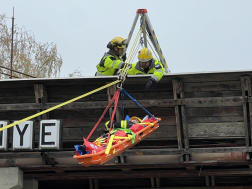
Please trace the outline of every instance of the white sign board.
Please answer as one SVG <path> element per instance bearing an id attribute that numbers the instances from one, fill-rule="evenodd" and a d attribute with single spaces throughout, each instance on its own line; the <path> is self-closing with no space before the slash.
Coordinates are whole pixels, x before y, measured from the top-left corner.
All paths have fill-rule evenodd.
<path id="1" fill-rule="evenodd" d="M 6 150 L 8 149 L 7 134 L 7 129 L 6 129 L 2 131 L 0 131 L 0 150 Z M 1 128 L 8 125 L 8 122 L 6 121 L 0 121 L 0 128 Z"/>
<path id="2" fill-rule="evenodd" d="M 58 151 L 61 147 L 61 133 L 60 120 L 44 120 L 40 121 L 40 130 L 39 135 L 40 133 L 39 142 L 39 149 L 58 149 Z"/>
<path id="3" fill-rule="evenodd" d="M 13 129 L 13 150 L 33 150 L 33 121 L 24 121 L 26 122 L 18 123 L 20 124 L 14 126 Z M 14 123 L 17 122 L 16 120 Z"/>

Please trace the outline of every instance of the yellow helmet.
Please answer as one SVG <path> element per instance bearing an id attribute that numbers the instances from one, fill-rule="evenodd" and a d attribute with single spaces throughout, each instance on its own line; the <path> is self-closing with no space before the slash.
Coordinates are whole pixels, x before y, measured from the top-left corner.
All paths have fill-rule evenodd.
<path id="1" fill-rule="evenodd" d="M 152 59 L 153 57 L 151 51 L 146 48 L 143 48 L 140 52 L 139 50 L 138 57 L 138 58 L 140 62 L 146 62 Z"/>
<path id="2" fill-rule="evenodd" d="M 115 47 L 122 48 L 126 48 L 127 44 L 126 40 L 121 37 L 115 37 L 108 43 L 107 48 L 113 49 L 111 48 Z"/>
<path id="3" fill-rule="evenodd" d="M 140 124 L 141 122 L 143 121 L 139 118 L 135 116 L 134 116 L 130 118 L 130 122 L 131 121 L 134 119 L 138 120 Z"/>

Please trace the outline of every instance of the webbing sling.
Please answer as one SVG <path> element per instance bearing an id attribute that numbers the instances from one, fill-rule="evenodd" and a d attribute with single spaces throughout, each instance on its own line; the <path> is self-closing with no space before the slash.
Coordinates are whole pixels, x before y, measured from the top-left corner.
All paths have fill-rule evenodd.
<path id="1" fill-rule="evenodd" d="M 120 92 L 119 90 L 117 91 L 116 92 L 110 101 L 103 113 L 94 127 L 90 133 L 87 138 L 88 141 L 89 139 L 97 127 L 100 123 L 102 119 L 106 113 L 110 106 L 116 99 L 117 97 L 117 102 L 119 97 Z M 111 124 L 113 121 L 113 117 L 112 115 L 112 119 Z M 114 108 L 116 109 L 116 105 Z"/>
<path id="2" fill-rule="evenodd" d="M 128 92 L 124 89 L 121 89 L 121 93 L 123 93 L 127 94 L 128 97 L 132 99 L 131 100 L 137 104 L 139 106 L 149 115 L 155 119 L 157 120 L 159 120 L 152 115 L 154 114 L 152 114 L 147 110 L 140 104 L 137 102 L 137 100 L 130 96 Z M 123 110 L 125 108 L 121 109 Z M 123 103 L 122 106 L 123 107 Z"/>

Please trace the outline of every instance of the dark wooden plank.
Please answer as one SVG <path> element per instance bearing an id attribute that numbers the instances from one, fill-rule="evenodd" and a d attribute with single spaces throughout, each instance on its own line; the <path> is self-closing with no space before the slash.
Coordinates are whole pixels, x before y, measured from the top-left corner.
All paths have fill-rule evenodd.
<path id="1" fill-rule="evenodd" d="M 68 118 L 63 120 L 63 127 L 80 127 L 89 126 L 93 126 L 97 123 L 98 119 L 99 118 Z M 108 119 L 110 118 L 105 118 L 99 123 L 102 125 L 104 125 L 106 121 L 110 120 Z"/>
<path id="2" fill-rule="evenodd" d="M 177 130 L 175 124 L 174 126 L 162 125 L 164 126 L 160 126 L 152 135 L 148 136 L 145 140 L 163 140 L 168 139 L 166 140 L 175 139 L 177 138 Z"/>
<path id="3" fill-rule="evenodd" d="M 102 86 L 98 85 L 89 85 L 83 86 L 85 85 L 81 85 L 79 86 L 61 86 L 47 87 L 48 96 L 53 95 L 76 95 L 76 97 L 84 94 L 94 90 Z M 96 92 L 98 94 L 106 94 L 106 90 L 104 89 L 101 90 Z"/>
<path id="4" fill-rule="evenodd" d="M 181 114 L 180 108 L 179 106 L 175 106 L 175 110 L 176 124 L 177 136 L 178 144 L 178 148 L 181 149 L 183 148 L 182 139 L 182 131 Z M 172 80 L 173 88 L 173 94 L 174 100 L 176 100 L 180 97 L 178 96 L 180 93 L 179 81 L 178 79 L 174 79 Z"/>
<path id="5" fill-rule="evenodd" d="M 172 107 L 176 105 L 187 105 L 187 107 L 207 107 L 230 106 L 237 106 L 242 105 L 242 103 L 246 101 L 246 97 L 217 97 L 213 98 L 204 98 L 184 99 L 180 99 L 174 100 L 170 99 L 150 100 L 138 100 L 138 101 L 142 106 L 147 107 Z M 0 110 L 19 110 L 40 109 L 48 109 L 57 105 L 61 103 L 42 103 L 41 101 L 40 106 L 34 103 L 16 104 L 0 104 Z M 70 110 L 87 109 L 105 109 L 108 103 L 108 101 L 94 101 L 92 102 L 73 102 L 59 108 L 58 109 Z M 131 100 L 124 100 L 124 107 L 127 108 L 136 108 L 139 106 Z M 118 107 L 121 107 L 121 100 L 118 104 Z M 39 98 L 37 99 L 41 99 L 43 98 Z"/>
<path id="6" fill-rule="evenodd" d="M 245 101 L 243 104 L 243 108 L 244 124 L 245 140 L 246 145 L 248 148 L 249 144 L 249 132 L 248 121 L 248 117 L 247 112 L 248 112 L 247 108 L 247 104 Z M 247 78 L 241 77 L 240 79 L 241 83 L 241 87 L 242 95 L 243 96 L 247 98 L 248 94 L 248 85 Z M 250 156 L 248 152 L 246 155 L 246 156 L 249 161 L 250 157 Z"/>
<path id="7" fill-rule="evenodd" d="M 86 172 L 64 173 L 56 173 L 34 174 L 26 174 L 25 173 L 24 178 L 34 178 L 40 181 L 41 180 L 53 180 L 74 179 L 76 180 L 83 179 L 95 178 L 104 179 L 129 178 L 140 178 L 161 177 L 198 177 L 199 175 L 199 170 L 158 170 L 156 171 L 133 171 L 129 174 L 128 172 L 122 171 L 117 171 L 111 172 L 113 171 L 91 172 Z M 248 169 L 231 169 L 227 171 L 226 169 L 211 169 L 207 170 L 203 170 L 201 171 L 201 175 L 202 177 L 209 176 L 225 176 L 246 175 L 252 175 L 252 170 Z"/>
<path id="8" fill-rule="evenodd" d="M 250 129 L 251 143 L 252 145 L 252 103 L 249 103 L 249 114 L 250 124 L 249 122 Z"/>
<path id="9" fill-rule="evenodd" d="M 139 154 L 144 155 L 170 155 L 181 154 L 181 156 L 184 152 L 184 150 L 182 149 L 171 148 L 169 149 L 131 149 L 124 152 L 123 153 L 124 156 L 139 156 Z"/>
<path id="10" fill-rule="evenodd" d="M 247 96 L 251 97 L 251 78 L 248 76 L 244 76 L 245 84 L 245 90 L 249 92 L 248 93 Z"/>
<path id="11" fill-rule="evenodd" d="M 79 111 L 77 110 L 57 110 L 57 109 L 55 110 L 50 112 L 50 119 L 60 119 L 77 118 L 96 118 L 98 119 L 102 114 L 104 110 L 105 109 L 91 109 Z M 105 113 L 105 118 L 107 118 L 109 117 L 108 112 L 106 115 Z M 1 116 L 1 112 L 0 114 Z"/>
<path id="12" fill-rule="evenodd" d="M 182 78 L 185 82 L 192 83 L 200 81 L 203 82 L 210 82 L 227 81 L 238 81 L 241 79 L 239 78 L 245 75 L 245 74 L 250 75 L 251 75 L 251 72 L 237 72 L 233 71 L 235 72 L 222 72 L 218 73 L 214 72 L 210 73 L 199 73 L 185 74 L 180 76 L 176 76 Z"/>
<path id="13" fill-rule="evenodd" d="M 11 97 L 0 97 L 0 104 L 11 104 L 26 103 L 35 103 L 35 99 L 34 96 L 15 96 Z"/>
<path id="14" fill-rule="evenodd" d="M 48 102 L 48 98 L 47 91 L 46 87 L 42 84 L 35 84 L 34 87 L 34 91 L 35 95 L 36 103 L 41 105 L 41 109 L 37 111 L 38 113 L 45 110 L 46 109 L 45 104 L 46 103 Z M 49 113 L 45 113 L 38 117 L 38 119 L 49 119 Z"/>
<path id="15" fill-rule="evenodd" d="M 147 110 L 151 113 L 158 117 L 161 116 L 175 116 L 175 110 L 174 108 L 170 108 L 154 107 L 149 107 Z M 125 108 L 125 115 L 129 115 L 130 117 L 135 116 L 142 118 L 147 114 L 144 110 L 140 110 L 139 108 L 135 109 L 136 108 Z"/>
<path id="16" fill-rule="evenodd" d="M 193 117 L 198 116 L 196 117 L 217 116 L 243 116 L 243 110 L 242 106 L 240 107 L 218 107 L 198 108 L 187 108 L 186 111 L 188 117 Z"/>
<path id="17" fill-rule="evenodd" d="M 186 107 L 187 106 L 183 105 L 181 107 L 181 117 L 183 129 L 183 133 L 184 143 L 185 150 L 189 148 L 189 140 L 188 125 L 187 120 Z M 181 79 L 179 83 L 180 85 L 180 98 L 184 100 L 184 84 L 182 80 Z M 185 154 L 185 160 L 188 161 L 190 160 L 190 156 L 187 154 Z M 197 104 L 196 102 L 195 104 Z"/>
<path id="18" fill-rule="evenodd" d="M 216 147 L 212 148 L 192 148 L 185 150 L 185 152 L 190 153 L 203 153 L 201 154 L 208 153 L 223 153 L 240 152 L 251 152 L 252 150 L 252 148 L 250 147 Z"/>
<path id="19" fill-rule="evenodd" d="M 184 84 L 184 88 L 185 92 L 189 92 L 204 91 L 220 91 L 224 90 L 224 91 L 228 90 L 233 91 L 237 90 L 241 90 L 241 86 L 239 81 L 226 81 L 222 82 L 210 82 L 192 83 L 186 83 Z"/>
<path id="20" fill-rule="evenodd" d="M 232 106 L 242 106 L 245 101 L 246 103 L 247 99 L 246 97 L 238 96 L 236 97 L 218 97 L 200 98 L 193 98 L 181 99 L 181 103 L 187 107 L 214 107 L 227 106 L 225 107 Z"/>
<path id="21" fill-rule="evenodd" d="M 243 96 L 245 96 L 245 86 L 246 88 L 245 83 L 244 77 L 242 77 L 240 78 L 241 84 L 242 97 Z"/>
<path id="22" fill-rule="evenodd" d="M 34 90 L 33 86 L 31 86 L 29 87 L 21 88 L 17 87 L 9 88 L 5 88 L 1 90 L 0 91 L 0 98 L 3 97 L 9 97 L 24 96 L 28 96 L 32 97 L 33 96 L 34 98 Z"/>
<path id="23" fill-rule="evenodd" d="M 238 91 L 211 91 L 195 92 L 185 92 L 185 98 L 194 98 L 211 97 L 227 97 L 238 96 L 242 96 L 242 92 L 237 90 Z"/>
<path id="24" fill-rule="evenodd" d="M 18 110 L 35 110 L 40 109 L 42 108 L 41 104 L 33 103 L 25 103 L 23 104 L 19 103 L 17 104 L 0 104 L 0 111 Z"/>
<path id="25" fill-rule="evenodd" d="M 229 122 L 242 122 L 244 121 L 244 117 L 242 116 L 233 116 L 217 117 L 209 117 L 205 116 L 207 117 L 191 117 L 187 118 L 188 123 L 212 123 Z"/>
<path id="26" fill-rule="evenodd" d="M 77 97 L 79 95 L 72 95 L 74 94 L 68 95 L 70 94 L 66 95 L 60 94 L 52 95 L 48 94 L 48 102 L 52 103 L 59 102 L 64 102 L 72 99 Z M 94 93 L 90 95 L 80 99 L 75 102 L 95 101 L 106 101 L 107 99 L 107 94 L 103 93 L 105 94 L 103 94 Z"/>
<path id="27" fill-rule="evenodd" d="M 16 111 L 12 110 L 14 111 L 6 111 L 0 112 L 0 120 L 19 120 L 35 114 L 37 113 L 36 110 L 26 111 L 28 110 L 24 111 Z M 33 119 L 31 120 L 33 120 L 37 119 L 35 118 Z"/>
<path id="28" fill-rule="evenodd" d="M 181 126 L 182 128 L 181 124 L 182 125 L 181 121 L 181 117 L 179 109 L 179 106 L 175 106 L 175 110 L 176 124 L 177 137 L 178 143 L 178 148 L 181 149 L 183 148 L 182 143 L 182 133 L 181 133 L 182 131 Z"/>
<path id="29" fill-rule="evenodd" d="M 171 91 L 166 92 L 160 91 L 159 90 L 158 95 L 154 92 L 149 92 L 140 91 L 136 92 L 130 92 L 130 95 L 134 98 L 138 100 L 146 100 L 167 99 L 173 99 L 173 92 Z M 130 100 L 130 99 L 126 94 L 124 97 L 125 100 Z"/>
<path id="30" fill-rule="evenodd" d="M 241 136 L 245 137 L 244 127 L 244 123 L 242 122 L 229 122 L 227 123 L 192 123 L 188 124 L 188 127 L 189 137 L 222 137 Z"/>
<path id="31" fill-rule="evenodd" d="M 248 125 L 249 127 L 248 119 L 247 110 L 247 106 L 245 102 L 243 105 L 243 109 L 244 121 L 244 125 L 245 139 L 246 145 L 248 148 L 249 144 L 249 129 Z"/>
<path id="32" fill-rule="evenodd" d="M 158 83 L 160 82 L 157 83 L 152 85 L 148 91 L 147 93 L 163 91 L 164 92 L 172 92 L 172 83 Z M 137 84 L 135 81 L 133 84 L 129 85 L 128 86 L 127 81 L 125 82 L 124 87 L 127 92 L 129 92 L 129 94 L 139 92 L 137 93 L 142 92 L 144 92 L 145 86 L 148 81 L 148 78 L 145 83 L 144 81 L 142 84 Z"/>
<path id="33" fill-rule="evenodd" d="M 184 143 L 185 149 L 189 148 L 189 135 L 188 128 L 187 117 L 185 109 L 185 106 L 181 106 L 181 116 L 183 127 L 183 131 Z M 189 161 L 189 157 L 187 157 L 187 161 Z"/>
<path id="34" fill-rule="evenodd" d="M 57 109 L 66 109 L 64 110 L 71 109 L 76 109 L 74 110 L 81 109 L 105 109 L 109 102 L 107 101 L 96 101 L 92 102 L 73 102 L 63 106 Z M 138 104 L 139 103 L 144 107 L 173 107 L 175 104 L 180 103 L 181 105 L 181 102 L 178 102 L 171 99 L 164 99 L 160 100 L 138 100 Z M 124 107 L 127 108 L 140 108 L 136 103 L 131 100 L 124 100 Z M 57 105 L 60 103 L 47 103 L 45 106 L 47 109 Z M 118 103 L 118 107 L 121 107 L 122 102 L 120 100 Z M 112 107 L 114 104 L 113 102 Z"/>
<path id="35" fill-rule="evenodd" d="M 179 95 L 181 91 L 180 92 L 179 80 L 178 79 L 174 79 L 172 80 L 173 92 L 173 97 L 175 100 L 179 98 L 181 98 L 177 96 Z"/>

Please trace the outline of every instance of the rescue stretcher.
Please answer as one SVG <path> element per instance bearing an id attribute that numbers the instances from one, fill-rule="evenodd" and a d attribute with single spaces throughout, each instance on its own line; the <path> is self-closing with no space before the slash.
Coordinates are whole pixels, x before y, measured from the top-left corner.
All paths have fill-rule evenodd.
<path id="1" fill-rule="evenodd" d="M 125 139 L 119 143 L 112 146 L 110 149 L 108 154 L 105 153 L 106 148 L 104 150 L 97 153 L 92 154 L 78 155 L 77 154 L 73 156 L 73 158 L 78 160 L 79 164 L 83 165 L 83 166 L 87 167 L 91 165 L 98 164 L 100 165 L 106 162 L 122 153 L 128 149 L 132 147 L 144 139 L 148 136 L 152 134 L 159 126 L 159 121 L 161 121 L 161 118 L 157 118 L 157 120 L 152 123 L 145 123 L 146 127 L 145 127 L 141 130 L 135 133 L 135 140 L 133 144 L 130 138 Z"/>

